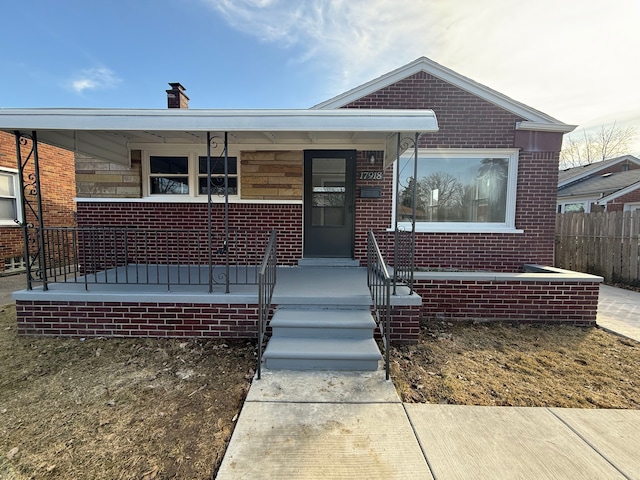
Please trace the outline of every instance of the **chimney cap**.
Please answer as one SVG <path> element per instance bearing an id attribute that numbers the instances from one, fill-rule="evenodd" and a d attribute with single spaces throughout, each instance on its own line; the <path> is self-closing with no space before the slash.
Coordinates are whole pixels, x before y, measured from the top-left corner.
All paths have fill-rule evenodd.
<path id="1" fill-rule="evenodd" d="M 171 89 L 176 90 L 185 91 L 186 89 L 181 83 L 177 82 L 169 82 L 169 85 L 173 88 Z"/>

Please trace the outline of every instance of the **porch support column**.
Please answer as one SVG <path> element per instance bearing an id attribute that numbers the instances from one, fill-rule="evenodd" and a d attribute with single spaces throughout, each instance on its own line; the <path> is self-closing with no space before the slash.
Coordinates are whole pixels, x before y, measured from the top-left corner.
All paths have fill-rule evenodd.
<path id="1" fill-rule="evenodd" d="M 211 136 L 210 132 L 207 132 L 207 227 L 208 249 L 208 292 L 213 293 L 213 255 L 212 248 L 213 250 L 212 227 L 212 206 L 211 183 L 212 180 L 211 175 Z"/>
<path id="2" fill-rule="evenodd" d="M 18 219 L 23 229 L 25 263 L 27 271 L 27 289 L 31 291 L 34 282 L 38 281 L 42 282 L 44 292 L 48 289 L 48 285 L 45 244 L 43 214 L 41 192 L 37 135 L 36 131 L 32 131 L 31 135 L 16 130 L 15 133 L 17 166 L 19 171 L 21 192 L 22 218 Z M 31 141 L 31 149 L 23 160 L 22 147 L 27 147 Z M 26 168 L 31 160 L 33 164 L 34 173 L 26 173 Z"/>
<path id="3" fill-rule="evenodd" d="M 416 131 L 414 139 L 414 170 L 413 195 L 412 225 L 412 229 L 410 251 L 410 273 L 409 271 L 410 279 L 410 294 L 413 294 L 413 284 L 415 264 L 415 236 L 417 217 L 417 189 L 418 167 L 418 144 L 420 133 Z"/>
<path id="4" fill-rule="evenodd" d="M 397 134 L 397 146 L 396 150 L 397 154 L 395 172 L 396 170 L 396 183 L 395 214 L 394 237 L 394 263 L 393 286 L 393 295 L 396 295 L 397 279 L 397 275 L 396 271 L 398 266 L 397 262 L 398 260 L 398 224 L 399 220 L 398 220 L 401 203 L 400 190 L 400 163 L 401 141 L 401 135 L 399 131 Z"/>
<path id="5" fill-rule="evenodd" d="M 228 175 L 229 171 L 228 166 L 228 132 L 224 132 L 224 181 L 225 203 L 225 267 L 226 289 L 225 293 L 230 293 L 230 268 L 229 261 L 230 257 L 229 246 L 229 200 Z"/>

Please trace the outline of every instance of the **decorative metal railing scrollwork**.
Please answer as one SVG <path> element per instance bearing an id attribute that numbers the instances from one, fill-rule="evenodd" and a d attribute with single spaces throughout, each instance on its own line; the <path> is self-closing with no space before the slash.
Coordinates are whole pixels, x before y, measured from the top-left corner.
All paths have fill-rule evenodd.
<path id="1" fill-rule="evenodd" d="M 21 218 L 16 220 L 22 227 L 24 240 L 25 260 L 27 275 L 27 288 L 32 290 L 34 282 L 41 282 L 45 291 L 48 287 L 47 269 L 43 228 L 42 190 L 41 190 L 37 134 L 34 130 L 31 134 L 15 131 L 16 149 L 16 155 L 21 185 Z"/>

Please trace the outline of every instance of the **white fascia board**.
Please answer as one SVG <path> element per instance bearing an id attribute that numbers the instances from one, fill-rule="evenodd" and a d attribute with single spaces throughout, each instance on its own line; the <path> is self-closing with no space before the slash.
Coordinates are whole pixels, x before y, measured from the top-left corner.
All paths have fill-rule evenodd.
<path id="1" fill-rule="evenodd" d="M 599 205 L 606 205 L 610 201 L 620 197 L 624 195 L 640 188 L 640 181 L 639 181 L 608 195 L 601 198 L 596 202 Z"/>
<path id="2" fill-rule="evenodd" d="M 437 118 L 432 110 L 296 110 L 188 110 L 172 109 L 150 110 L 86 109 L 0 109 L 0 130 L 63 130 L 86 131 L 213 131 L 239 132 L 244 131 L 298 132 L 303 131 L 334 132 L 433 132 L 438 130 Z"/>
<path id="3" fill-rule="evenodd" d="M 530 131 L 551 132 L 567 133 L 571 132 L 577 128 L 577 125 L 571 125 L 559 123 L 555 124 L 525 121 L 526 122 L 516 122 L 516 130 Z"/>
<path id="4" fill-rule="evenodd" d="M 425 57 L 422 57 L 410 63 L 380 77 L 314 106 L 312 109 L 332 109 L 339 108 L 417 73 L 423 71 L 472 94 L 534 123 L 549 124 L 564 126 L 565 124 L 556 119 L 533 108 L 514 100 L 507 96 L 453 71 Z"/>

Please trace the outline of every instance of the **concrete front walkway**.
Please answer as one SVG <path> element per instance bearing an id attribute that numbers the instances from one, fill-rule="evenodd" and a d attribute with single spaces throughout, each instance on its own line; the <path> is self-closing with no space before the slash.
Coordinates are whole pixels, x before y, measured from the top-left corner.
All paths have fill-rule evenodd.
<path id="1" fill-rule="evenodd" d="M 640 442 L 640 410 L 593 410 L 548 408 L 480 407 L 424 404 L 402 404 L 392 383 L 384 380 L 384 372 L 352 373 L 265 371 L 261 380 L 254 380 L 217 477 L 221 480 L 244 479 L 512 479 L 621 479 L 640 478 L 640 458 L 636 453 Z"/>
<path id="2" fill-rule="evenodd" d="M 402 404 L 392 383 L 384 380 L 384 372 L 352 373 L 273 371 L 266 370 L 262 379 L 253 382 L 217 478 L 221 480 L 250 479 L 460 479 L 640 479 L 640 456 L 637 451 L 640 440 L 640 410 L 623 410 L 461 406 L 422 404 Z M 597 322 L 600 327 L 640 341 L 640 293 L 602 285 Z"/>
<path id="3" fill-rule="evenodd" d="M 597 318 L 596 320 L 599 327 L 604 329 L 627 337 L 640 342 L 640 292 L 637 292 L 605 285 L 600 285 L 600 291 Z"/>

